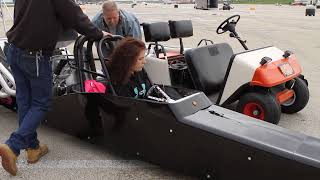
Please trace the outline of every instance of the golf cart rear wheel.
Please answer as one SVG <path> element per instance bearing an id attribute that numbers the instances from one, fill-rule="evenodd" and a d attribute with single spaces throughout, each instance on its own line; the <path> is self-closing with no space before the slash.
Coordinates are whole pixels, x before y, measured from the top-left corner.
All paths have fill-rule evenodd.
<path id="1" fill-rule="evenodd" d="M 280 106 L 273 95 L 270 93 L 251 92 L 251 93 L 244 94 L 240 99 L 237 107 L 237 111 L 243 114 L 265 121 L 270 122 L 268 123 L 278 124 L 280 119 L 281 114 L 281 110 Z"/>
<path id="2" fill-rule="evenodd" d="M 294 87 L 293 85 L 292 89 L 294 92 L 294 94 L 292 98 L 285 102 L 281 105 L 281 109 L 283 113 L 287 113 L 290 114 L 295 113 L 303 109 L 307 104 L 309 100 L 309 92 L 308 88 L 306 84 L 301 78 L 297 77 L 295 80 Z"/>

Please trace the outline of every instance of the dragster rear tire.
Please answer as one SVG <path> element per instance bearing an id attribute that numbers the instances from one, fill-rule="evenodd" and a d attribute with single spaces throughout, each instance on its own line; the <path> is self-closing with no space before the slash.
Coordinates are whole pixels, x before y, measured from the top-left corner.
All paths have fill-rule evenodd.
<path id="1" fill-rule="evenodd" d="M 252 92 L 242 95 L 237 106 L 237 111 L 243 114 L 274 124 L 278 124 L 280 120 L 281 114 L 281 108 L 274 95 L 268 92 Z M 253 110 L 251 110 L 252 112 L 251 113 L 253 114 L 250 114 L 250 110 L 254 107 L 258 108 L 255 110 L 259 110 L 259 115 L 254 116 Z"/>
<path id="2" fill-rule="evenodd" d="M 296 78 L 295 79 L 295 83 L 292 89 L 294 92 L 294 102 L 289 105 L 282 104 L 281 107 L 281 109 L 283 113 L 292 114 L 298 112 L 304 108 L 307 104 L 309 100 L 309 90 L 306 83 L 300 78 L 298 77 Z"/>

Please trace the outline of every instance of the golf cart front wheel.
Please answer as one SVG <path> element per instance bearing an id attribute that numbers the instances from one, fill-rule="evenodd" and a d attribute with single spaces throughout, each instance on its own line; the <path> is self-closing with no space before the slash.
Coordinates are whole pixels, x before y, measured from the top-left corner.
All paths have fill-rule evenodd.
<path id="1" fill-rule="evenodd" d="M 296 79 L 295 77 L 295 82 L 292 88 L 292 89 L 294 92 L 294 94 L 292 98 L 285 102 L 281 105 L 281 109 L 283 113 L 292 114 L 297 112 L 303 109 L 307 104 L 309 100 L 309 91 L 306 83 L 301 78 L 297 77 Z"/>
<path id="2" fill-rule="evenodd" d="M 277 102 L 274 96 L 270 93 L 251 92 L 251 93 L 244 94 L 240 99 L 237 107 L 237 111 L 248 116 L 256 118 L 270 123 L 277 124 L 278 124 L 280 120 L 281 112 L 280 106 Z"/>

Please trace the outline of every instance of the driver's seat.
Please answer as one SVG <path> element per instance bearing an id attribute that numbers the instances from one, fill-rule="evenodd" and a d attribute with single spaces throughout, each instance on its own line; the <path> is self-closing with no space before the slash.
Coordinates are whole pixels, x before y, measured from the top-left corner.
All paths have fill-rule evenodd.
<path id="1" fill-rule="evenodd" d="M 190 49 L 185 52 L 185 57 L 189 70 L 191 74 L 192 80 L 196 88 L 196 89 L 200 90 L 204 92 L 208 95 L 219 92 L 219 91 L 223 86 L 225 76 L 230 60 L 231 56 L 234 54 L 232 49 L 229 45 L 225 43 L 220 43 L 222 44 L 217 44 L 211 45 Z"/>

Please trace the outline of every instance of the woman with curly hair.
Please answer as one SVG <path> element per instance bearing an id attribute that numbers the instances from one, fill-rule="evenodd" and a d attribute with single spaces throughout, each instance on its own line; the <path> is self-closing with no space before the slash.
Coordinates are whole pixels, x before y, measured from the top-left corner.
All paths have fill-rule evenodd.
<path id="1" fill-rule="evenodd" d="M 152 84 L 149 79 L 146 72 L 143 69 L 145 62 L 146 64 L 145 57 L 145 44 L 141 40 L 129 37 L 120 41 L 111 55 L 108 65 L 109 72 L 111 77 L 111 81 L 116 92 L 120 96 L 127 96 L 137 98 L 144 98 L 148 90 Z"/>

